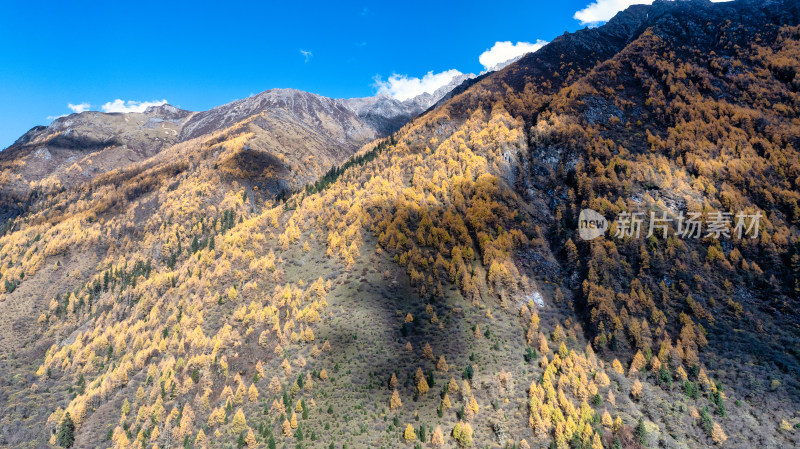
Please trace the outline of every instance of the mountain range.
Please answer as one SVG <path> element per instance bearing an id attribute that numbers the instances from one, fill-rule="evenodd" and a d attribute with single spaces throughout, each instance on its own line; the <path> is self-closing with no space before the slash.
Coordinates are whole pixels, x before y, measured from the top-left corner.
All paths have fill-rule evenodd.
<path id="1" fill-rule="evenodd" d="M 89 181 L 99 174 L 154 157 L 164 149 L 180 143 L 221 133 L 246 131 L 253 133 L 248 145 L 258 152 L 279 158 L 278 164 L 283 175 L 270 185 L 274 194 L 311 182 L 333 166 L 340 164 L 363 145 L 390 134 L 446 96 L 452 89 L 474 75 L 461 75 L 432 93 L 425 93 L 405 101 L 395 100 L 386 93 L 372 97 L 348 99 L 333 99 L 293 89 L 274 89 L 202 112 L 184 111 L 168 104 L 150 107 L 142 113 L 104 113 L 91 111 L 73 114 L 56 119 L 48 127 L 36 126 L 0 153 L 0 165 L 6 174 L 15 174 L 13 178 L 3 179 L 0 218 L 10 218 L 31 193 L 30 182 L 46 180 L 66 187 Z"/>

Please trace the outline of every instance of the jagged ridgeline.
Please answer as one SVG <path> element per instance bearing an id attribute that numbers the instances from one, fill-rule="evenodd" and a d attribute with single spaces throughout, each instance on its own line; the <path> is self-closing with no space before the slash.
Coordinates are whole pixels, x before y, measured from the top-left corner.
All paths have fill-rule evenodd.
<path id="1" fill-rule="evenodd" d="M 3 181 L 18 188 L 7 196 L 16 216 L 0 239 L 0 273 L 7 289 L 1 298 L 0 444 L 15 447 L 252 447 L 363 448 L 430 447 L 589 448 L 798 446 L 798 301 L 800 199 L 799 108 L 800 16 L 797 1 L 663 2 L 629 8 L 603 26 L 567 34 L 509 66 L 461 86 L 443 102 L 390 134 L 350 143 L 318 164 L 312 147 L 292 139 L 299 103 L 268 116 L 269 126 L 292 128 L 282 139 L 269 140 L 258 122 L 261 112 L 235 120 L 221 111 L 202 119 L 176 118 L 183 139 L 137 161 L 84 178 L 62 166 L 30 186 L 23 164 L 6 161 Z M 680 238 L 672 221 L 666 235 L 615 237 L 614 216 L 631 211 L 681 213 L 743 212 L 761 215 L 758 237 Z M 613 221 L 608 233 L 591 241 L 580 239 L 578 217 L 588 208 Z M 206 135 L 200 132 L 216 122 L 229 124 Z"/>

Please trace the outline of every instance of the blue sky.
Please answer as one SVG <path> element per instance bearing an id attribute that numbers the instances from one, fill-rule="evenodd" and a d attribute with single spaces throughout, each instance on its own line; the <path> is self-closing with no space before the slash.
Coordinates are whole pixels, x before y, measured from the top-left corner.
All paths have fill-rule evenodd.
<path id="1" fill-rule="evenodd" d="M 222 2 L 144 1 L 31 3 L 5 0 L 0 18 L 0 148 L 5 148 L 34 125 L 47 125 L 52 118 L 78 110 L 120 110 L 109 103 L 119 99 L 124 108 L 140 102 L 165 101 L 188 110 L 203 110 L 274 87 L 291 87 L 333 97 L 370 96 L 380 89 L 375 77 L 382 79 L 384 88 L 397 96 L 429 85 L 414 79 L 453 70 L 475 74 L 485 69 L 478 57 L 499 42 L 509 41 L 506 52 L 519 42 L 549 41 L 565 31 L 574 31 L 629 4 L 642 1 L 600 0 L 588 10 L 591 0 L 444 2 L 429 1 L 393 2 Z M 425 81 L 438 81 L 430 76 Z"/>

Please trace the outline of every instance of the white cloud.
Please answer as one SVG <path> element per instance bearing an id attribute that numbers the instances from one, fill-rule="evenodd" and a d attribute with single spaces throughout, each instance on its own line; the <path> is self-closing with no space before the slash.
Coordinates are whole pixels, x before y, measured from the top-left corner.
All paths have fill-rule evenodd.
<path id="1" fill-rule="evenodd" d="M 609 20 L 618 12 L 623 10 L 630 6 L 637 4 L 652 4 L 654 0 L 597 0 L 574 14 L 573 18 L 580 21 L 582 25 L 596 25 Z M 725 2 L 731 0 L 710 0 L 713 2 Z"/>
<path id="2" fill-rule="evenodd" d="M 88 103 L 84 102 L 83 103 L 75 104 L 70 103 L 68 104 L 68 108 L 72 110 L 75 113 L 81 113 L 87 111 L 92 106 Z"/>
<path id="3" fill-rule="evenodd" d="M 526 42 L 518 42 L 515 44 L 509 41 L 497 42 L 489 49 L 483 52 L 479 57 L 479 61 L 484 67 L 485 71 L 497 70 L 505 66 L 507 62 L 517 59 L 527 53 L 536 51 L 548 43 L 547 41 L 538 40 L 534 43 Z"/>
<path id="4" fill-rule="evenodd" d="M 434 73 L 430 71 L 421 78 L 411 77 L 404 75 L 393 74 L 386 81 L 382 80 L 380 76 L 375 76 L 375 85 L 378 89 L 378 94 L 386 93 L 398 100 L 403 101 L 425 93 L 432 93 L 439 88 L 445 86 L 456 77 L 463 74 L 455 68 L 438 73 Z"/>
<path id="5" fill-rule="evenodd" d="M 148 107 L 155 106 L 160 106 L 166 104 L 168 100 L 155 101 L 145 101 L 143 102 L 130 100 L 128 101 L 124 101 L 120 99 L 117 99 L 112 102 L 108 102 L 101 106 L 101 111 L 108 113 L 129 113 L 134 112 L 143 113 Z"/>
<path id="6" fill-rule="evenodd" d="M 68 108 L 74 113 L 81 113 L 86 111 L 90 109 L 91 105 L 86 102 L 81 103 L 77 104 L 68 103 Z M 67 114 L 63 114 L 61 115 L 55 115 L 46 117 L 49 120 L 55 120 L 67 116 Z"/>
<path id="7" fill-rule="evenodd" d="M 374 79 L 378 94 L 387 94 L 398 100 L 403 101 L 425 93 L 431 93 L 448 84 L 456 77 L 464 74 L 455 68 L 437 73 L 430 71 L 421 78 L 405 75 L 393 74 L 385 81 L 378 75 Z M 484 67 L 486 71 L 497 70 L 514 61 L 527 53 L 536 51 L 549 42 L 541 40 L 534 42 L 521 42 L 513 43 L 509 41 L 502 42 L 498 41 L 491 48 L 484 51 L 479 57 L 479 61 Z"/>
<path id="8" fill-rule="evenodd" d="M 314 54 L 310 51 L 308 51 L 301 49 L 299 51 L 303 56 L 306 63 L 308 63 L 313 55 Z"/>

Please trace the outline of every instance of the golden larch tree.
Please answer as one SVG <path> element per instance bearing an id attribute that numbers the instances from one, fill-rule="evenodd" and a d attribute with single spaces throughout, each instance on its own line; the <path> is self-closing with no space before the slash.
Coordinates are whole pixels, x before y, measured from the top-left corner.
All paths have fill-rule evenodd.
<path id="1" fill-rule="evenodd" d="M 280 366 L 284 371 L 284 372 L 287 376 L 291 374 L 291 366 L 287 359 L 284 359 Z"/>
<path id="2" fill-rule="evenodd" d="M 237 405 L 241 405 L 243 403 L 245 396 L 245 388 L 243 384 L 239 383 L 233 398 L 233 402 Z"/>
<path id="3" fill-rule="evenodd" d="M 265 377 L 264 372 L 263 365 L 261 361 L 259 360 L 256 365 L 255 369 L 259 379 L 263 378 Z"/>
<path id="4" fill-rule="evenodd" d="M 248 398 L 250 402 L 256 402 L 258 399 L 259 394 L 257 389 L 255 386 L 255 384 L 251 384 L 248 390 Z"/>
<path id="5" fill-rule="evenodd" d="M 602 444 L 601 439 L 598 433 L 594 433 L 591 443 L 591 449 L 603 449 L 603 445 Z"/>
<path id="6" fill-rule="evenodd" d="M 417 385 L 417 390 L 420 395 L 423 395 L 427 393 L 429 389 L 429 386 L 424 376 L 423 376 L 418 380 Z"/>
<path id="7" fill-rule="evenodd" d="M 714 422 L 712 429 L 712 439 L 717 445 L 721 445 L 727 440 L 727 436 L 722 428 L 718 423 Z"/>
<path id="8" fill-rule="evenodd" d="M 208 442 L 205 434 L 202 429 L 200 429 L 197 434 L 195 439 L 194 442 L 195 447 L 199 448 L 203 448 L 207 447 Z"/>
<path id="9" fill-rule="evenodd" d="M 253 449 L 257 447 L 258 445 L 254 434 L 252 429 L 250 427 L 245 438 L 245 442 L 246 442 L 248 448 Z"/>
<path id="10" fill-rule="evenodd" d="M 438 371 L 443 372 L 447 372 L 449 369 L 449 367 L 444 356 L 445 355 L 440 355 L 439 359 L 438 359 L 436 367 Z"/>
<path id="11" fill-rule="evenodd" d="M 423 358 L 424 358 L 432 360 L 434 359 L 434 356 L 432 348 L 429 343 L 426 342 L 423 348 Z"/>
<path id="12" fill-rule="evenodd" d="M 118 425 L 113 432 L 112 438 L 113 448 L 116 449 L 128 449 L 130 442 L 124 430 Z"/>
<path id="13" fill-rule="evenodd" d="M 645 366 L 646 362 L 645 358 L 641 351 L 637 351 L 631 363 L 628 376 L 632 376 L 641 370 Z"/>
<path id="14" fill-rule="evenodd" d="M 476 399 L 475 399 L 473 395 L 470 399 L 469 403 L 469 407 L 473 412 L 474 414 L 478 414 L 479 410 L 479 406 Z"/>
<path id="15" fill-rule="evenodd" d="M 238 434 L 242 432 L 247 429 L 247 425 L 245 415 L 241 408 L 238 408 L 233 418 L 232 422 L 231 429 L 234 433 Z"/>
<path id="16" fill-rule="evenodd" d="M 449 393 L 455 394 L 459 392 L 459 388 L 458 384 L 452 376 L 448 384 L 447 391 Z"/>
<path id="17" fill-rule="evenodd" d="M 195 415 L 192 409 L 191 404 L 187 403 L 184 407 L 179 426 L 179 430 L 178 435 L 181 440 L 187 435 L 191 435 L 193 428 L 194 423 Z"/>
<path id="18" fill-rule="evenodd" d="M 282 425 L 283 437 L 288 437 L 292 435 L 292 429 L 291 424 L 288 419 L 285 419 Z"/>
<path id="19" fill-rule="evenodd" d="M 631 388 L 631 396 L 635 399 L 637 400 L 641 398 L 642 390 L 642 383 L 638 380 L 640 379 L 636 379 L 633 384 Z"/>
<path id="20" fill-rule="evenodd" d="M 404 438 L 406 442 L 411 442 L 416 441 L 417 437 L 417 436 L 413 427 L 411 424 L 407 424 L 407 426 L 404 433 Z"/>
<path id="21" fill-rule="evenodd" d="M 395 389 L 392 394 L 390 401 L 390 409 L 394 410 L 402 406 L 402 402 L 399 394 L 397 390 Z"/>
<path id="22" fill-rule="evenodd" d="M 613 420 L 610 414 L 607 410 L 604 410 L 603 414 L 602 415 L 601 422 L 603 426 L 609 429 L 611 429 L 613 425 Z"/>
<path id="23" fill-rule="evenodd" d="M 444 443 L 444 436 L 441 427 L 437 426 L 434 431 L 432 435 L 430 443 L 433 447 L 438 448 L 443 447 Z"/>
<path id="24" fill-rule="evenodd" d="M 270 381 L 268 388 L 269 392 L 274 395 L 279 393 L 282 389 L 280 381 L 277 376 L 273 376 Z"/>
<path id="25" fill-rule="evenodd" d="M 444 393 L 446 394 L 442 398 L 440 406 L 442 410 L 446 410 L 452 407 L 452 404 L 449 397 L 448 393 Z"/>

